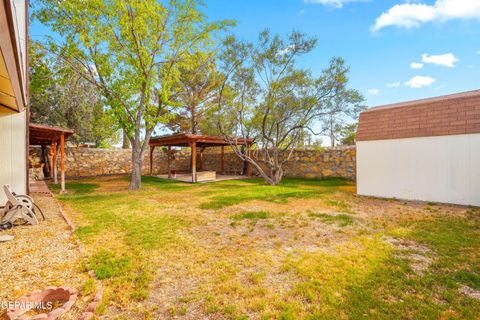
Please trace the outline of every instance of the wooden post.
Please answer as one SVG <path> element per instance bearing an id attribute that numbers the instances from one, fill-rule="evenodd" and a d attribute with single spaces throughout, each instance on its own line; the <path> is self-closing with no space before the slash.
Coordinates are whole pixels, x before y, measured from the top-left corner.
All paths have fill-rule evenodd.
<path id="1" fill-rule="evenodd" d="M 197 182 L 196 167 L 196 142 L 192 142 L 191 145 L 191 166 L 192 178 L 192 182 L 195 183 Z"/>
<path id="2" fill-rule="evenodd" d="M 53 145 L 53 165 L 52 163 L 53 173 L 54 183 L 57 184 L 58 184 L 57 163 L 57 142 L 54 142 Z"/>
<path id="3" fill-rule="evenodd" d="M 61 134 L 60 141 L 61 162 L 61 193 L 65 193 L 65 158 L 64 149 L 65 139 L 63 131 Z"/>
<path id="4" fill-rule="evenodd" d="M 171 179 L 171 146 L 168 146 L 167 153 L 167 166 L 168 174 L 168 178 Z"/>
<path id="5" fill-rule="evenodd" d="M 224 170 L 225 172 L 224 167 L 224 147 L 222 144 L 221 149 L 221 163 L 220 161 L 221 166 L 220 170 L 221 174 L 224 174 Z"/>
<path id="6" fill-rule="evenodd" d="M 205 149 L 205 147 L 202 147 L 200 150 L 200 160 L 199 167 L 200 171 L 203 171 L 203 153 Z"/>
<path id="7" fill-rule="evenodd" d="M 155 147 L 156 146 L 151 146 L 150 149 L 150 175 L 152 175 L 153 171 L 153 154 Z"/>
<path id="8" fill-rule="evenodd" d="M 252 172 L 251 165 L 247 160 L 247 174 L 248 176 L 252 176 Z M 250 145 L 251 144 L 247 143 L 247 154 L 248 158 L 251 158 L 251 152 Z"/>

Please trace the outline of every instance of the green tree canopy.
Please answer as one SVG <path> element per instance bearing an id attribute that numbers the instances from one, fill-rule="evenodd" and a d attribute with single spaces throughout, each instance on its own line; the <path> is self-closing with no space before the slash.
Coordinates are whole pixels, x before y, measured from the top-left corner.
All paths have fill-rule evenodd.
<path id="1" fill-rule="evenodd" d="M 118 127 L 105 105 L 100 93 L 96 87 L 78 75 L 60 61 L 50 55 L 38 42 L 31 42 L 29 47 L 30 99 L 31 122 L 71 128 L 76 132 L 69 140 L 78 143 L 94 143 L 96 147 L 106 147 L 118 141 Z"/>
<path id="2" fill-rule="evenodd" d="M 113 0 L 71 0 L 67 1 L 39 0 L 35 16 L 60 36 L 61 42 L 51 37 L 47 44 L 50 51 L 57 55 L 81 77 L 96 86 L 111 109 L 118 123 L 126 133 L 132 145 L 132 171 L 130 189 L 137 189 L 141 187 L 141 170 L 142 158 L 154 129 L 160 124 L 167 124 L 172 117 L 170 109 L 180 106 L 173 93 L 179 84 L 180 70 L 190 68 L 188 54 L 192 51 L 207 51 L 214 43 L 213 35 L 218 31 L 223 30 L 232 25 L 232 21 L 209 22 L 200 9 L 199 0 L 173 0 L 165 3 L 154 0 L 133 1 Z"/>
<path id="3" fill-rule="evenodd" d="M 315 124 L 333 112 L 345 112 L 347 104 L 341 103 L 332 107 L 329 102 L 345 92 L 351 92 L 347 90 L 348 76 L 348 69 L 341 58 L 332 58 L 329 64 L 318 77 L 313 76 L 310 71 L 298 67 L 297 62 L 298 58 L 312 51 L 316 45 L 316 40 L 298 32 L 292 32 L 286 39 L 272 34 L 268 30 L 260 33 L 257 43 L 246 43 L 231 37 L 225 41 L 225 49 L 222 55 L 222 70 L 227 77 L 219 101 L 218 124 L 225 136 L 230 140 L 238 156 L 253 165 L 269 184 L 278 184 L 283 176 L 283 166 L 290 158 L 294 148 L 304 143 L 306 132 L 315 133 Z M 254 156 L 249 156 L 233 143 L 235 135 L 256 139 L 257 150 Z"/>

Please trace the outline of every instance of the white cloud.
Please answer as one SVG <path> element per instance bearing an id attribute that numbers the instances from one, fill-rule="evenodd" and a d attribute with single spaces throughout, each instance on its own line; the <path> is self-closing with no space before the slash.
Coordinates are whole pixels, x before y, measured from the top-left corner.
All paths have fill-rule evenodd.
<path id="1" fill-rule="evenodd" d="M 376 20 L 374 25 L 371 31 L 377 31 L 385 27 L 392 26 L 407 28 L 419 28 L 423 23 L 434 22 L 443 22 L 456 19 L 480 19 L 480 0 L 436 0 L 433 5 L 415 2 L 409 2 L 395 5 L 386 12 L 382 13 Z"/>
<path id="2" fill-rule="evenodd" d="M 424 64 L 415 62 L 412 62 L 410 65 L 411 68 L 414 69 L 418 70 L 423 68 Z"/>
<path id="3" fill-rule="evenodd" d="M 412 88 L 421 88 L 426 86 L 430 86 L 432 84 L 436 81 L 434 78 L 427 76 L 417 76 L 419 75 L 415 76 L 408 81 L 404 82 L 405 86 Z"/>
<path id="4" fill-rule="evenodd" d="M 304 0 L 305 3 L 317 4 L 321 4 L 327 6 L 338 8 L 342 8 L 346 3 L 355 2 L 365 2 L 370 0 Z"/>
<path id="5" fill-rule="evenodd" d="M 378 95 L 380 92 L 380 90 L 375 88 L 376 89 L 369 89 L 367 92 L 371 95 Z"/>
<path id="6" fill-rule="evenodd" d="M 480 55 L 480 51 L 479 49 L 476 53 L 476 54 Z"/>
<path id="7" fill-rule="evenodd" d="M 292 51 L 296 47 L 292 44 L 291 44 L 287 46 L 279 51 L 278 50 L 278 55 L 283 56 L 287 54 Z"/>
<path id="8" fill-rule="evenodd" d="M 427 63 L 453 68 L 455 67 L 455 63 L 459 60 L 458 59 L 454 54 L 450 53 L 445 53 L 447 54 L 436 55 L 422 54 L 422 62 Z"/>
<path id="9" fill-rule="evenodd" d="M 386 86 L 390 88 L 395 88 L 400 86 L 402 84 L 399 82 L 393 82 L 391 83 L 387 83 L 387 85 Z"/>

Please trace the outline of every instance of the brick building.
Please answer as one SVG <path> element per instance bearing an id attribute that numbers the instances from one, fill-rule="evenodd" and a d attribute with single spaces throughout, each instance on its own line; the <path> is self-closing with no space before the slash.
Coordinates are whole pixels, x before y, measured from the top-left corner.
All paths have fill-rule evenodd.
<path id="1" fill-rule="evenodd" d="M 360 115 L 357 137 L 357 192 L 362 195 L 463 204 L 480 206 L 480 90 L 383 106 L 371 108 Z"/>

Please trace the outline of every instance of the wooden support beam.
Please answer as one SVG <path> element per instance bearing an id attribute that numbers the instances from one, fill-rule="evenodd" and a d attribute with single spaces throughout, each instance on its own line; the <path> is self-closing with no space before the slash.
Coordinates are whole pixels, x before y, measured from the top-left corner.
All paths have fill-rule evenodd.
<path id="1" fill-rule="evenodd" d="M 200 150 L 200 160 L 199 167 L 200 171 L 203 171 L 203 154 L 205 150 L 205 147 L 202 147 Z"/>
<path id="2" fill-rule="evenodd" d="M 151 146 L 150 149 L 149 159 L 150 161 L 150 169 L 149 171 L 151 176 L 153 173 L 153 154 L 155 147 L 156 146 Z"/>
<path id="3" fill-rule="evenodd" d="M 65 137 L 63 132 L 62 131 L 60 138 L 60 143 L 61 163 L 61 193 L 65 193 L 65 156 L 64 152 Z"/>
<path id="4" fill-rule="evenodd" d="M 220 170 L 221 174 L 224 174 L 224 170 L 225 172 L 224 167 L 224 146 L 221 146 L 221 163 L 220 161 L 221 166 Z"/>
<path id="5" fill-rule="evenodd" d="M 248 176 L 252 176 L 252 170 L 251 165 L 247 160 L 247 174 Z M 247 143 L 247 154 L 248 158 L 251 158 L 251 148 L 250 144 Z"/>
<path id="6" fill-rule="evenodd" d="M 191 145 L 191 168 L 192 178 L 192 182 L 195 183 L 197 182 L 196 167 L 196 142 L 192 142 Z"/>
<path id="7" fill-rule="evenodd" d="M 171 171 L 171 146 L 168 146 L 167 151 L 167 167 L 168 173 L 168 177 L 170 180 L 172 176 Z"/>
<path id="8" fill-rule="evenodd" d="M 53 159 L 52 163 L 53 173 L 54 183 L 57 184 L 58 184 L 58 180 L 57 163 L 57 144 L 55 141 L 53 144 Z"/>

